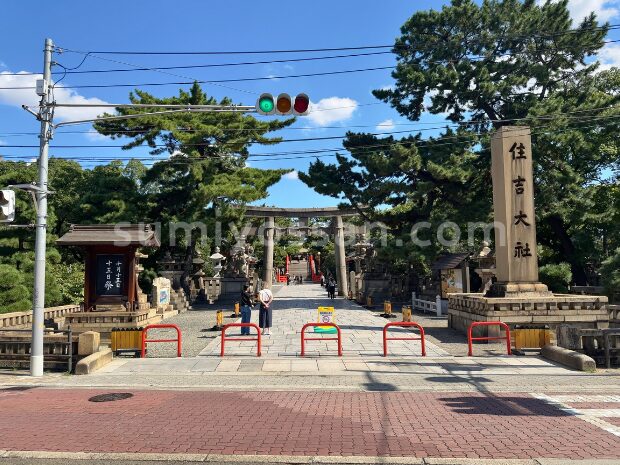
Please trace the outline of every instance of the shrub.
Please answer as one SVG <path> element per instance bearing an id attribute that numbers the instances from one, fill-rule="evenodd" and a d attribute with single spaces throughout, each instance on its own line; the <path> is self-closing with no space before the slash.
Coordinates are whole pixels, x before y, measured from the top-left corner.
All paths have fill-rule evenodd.
<path id="1" fill-rule="evenodd" d="M 540 267 L 539 272 L 539 277 L 541 282 L 547 285 L 552 292 L 561 293 L 568 293 L 568 287 L 572 280 L 572 274 L 570 265 L 567 263 L 560 263 L 558 264 L 550 264 Z"/>
<path id="2" fill-rule="evenodd" d="M 0 267 L 0 313 L 6 313 L 30 310 L 32 305 L 30 291 L 24 284 L 24 274 L 10 265 L 1 264 Z"/>
<path id="3" fill-rule="evenodd" d="M 603 284 L 605 287 L 607 295 L 613 298 L 615 294 L 620 294 L 620 248 L 618 248 L 613 255 L 603 262 L 600 271 Z"/>

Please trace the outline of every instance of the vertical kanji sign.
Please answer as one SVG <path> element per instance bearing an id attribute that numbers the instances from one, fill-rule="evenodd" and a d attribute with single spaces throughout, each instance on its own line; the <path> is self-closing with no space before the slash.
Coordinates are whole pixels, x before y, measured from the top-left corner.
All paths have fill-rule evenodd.
<path id="1" fill-rule="evenodd" d="M 96 287 L 98 295 L 107 296 L 118 296 L 122 295 L 125 269 L 124 260 L 124 255 L 116 254 L 108 255 L 97 255 L 97 270 Z"/>
<path id="2" fill-rule="evenodd" d="M 529 127 L 503 126 L 494 134 L 491 143 L 494 214 L 496 223 L 495 232 L 497 278 L 499 282 L 526 283 L 538 283 L 538 269 L 536 249 L 536 233 L 534 203 L 534 192 L 532 162 L 531 135 Z"/>

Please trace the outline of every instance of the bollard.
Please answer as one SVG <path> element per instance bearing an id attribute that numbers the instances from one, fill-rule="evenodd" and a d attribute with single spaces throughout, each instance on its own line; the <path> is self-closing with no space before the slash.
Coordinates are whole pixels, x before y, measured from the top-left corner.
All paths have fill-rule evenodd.
<path id="1" fill-rule="evenodd" d="M 221 310 L 217 310 L 216 315 L 216 326 L 222 327 L 223 325 L 223 311 Z"/>
<path id="2" fill-rule="evenodd" d="M 402 314 L 403 322 L 411 322 L 412 320 L 412 311 L 410 306 L 403 306 L 402 309 Z"/>
<path id="3" fill-rule="evenodd" d="M 372 307 L 372 298 L 371 296 L 367 296 L 366 302 L 366 306 L 368 307 Z"/>
<path id="4" fill-rule="evenodd" d="M 387 318 L 393 318 L 396 316 L 392 314 L 392 308 L 391 301 L 387 300 L 386 300 L 383 305 L 384 311 L 381 315 L 382 317 Z"/>
<path id="5" fill-rule="evenodd" d="M 235 302 L 234 307 L 234 313 L 229 317 L 234 318 L 239 318 L 240 316 L 240 304 L 239 302 Z"/>

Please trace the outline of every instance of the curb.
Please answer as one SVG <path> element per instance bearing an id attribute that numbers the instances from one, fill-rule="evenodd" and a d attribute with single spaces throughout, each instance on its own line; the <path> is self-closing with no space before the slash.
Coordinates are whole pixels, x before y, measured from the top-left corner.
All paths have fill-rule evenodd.
<path id="1" fill-rule="evenodd" d="M 204 454 L 134 453 L 59 452 L 55 451 L 12 451 L 0 450 L 0 459 L 8 459 L 12 458 L 25 459 L 105 460 L 111 463 L 127 461 L 136 462 L 163 462 L 170 461 L 194 463 L 267 464 L 290 464 L 294 465 L 309 464 L 321 465 L 325 464 L 352 465 L 406 465 L 618 465 L 620 459 L 593 459 L 575 460 L 555 458 L 520 459 L 453 458 L 428 458 L 406 457 L 376 456 L 300 456 L 268 455 L 238 455 Z"/>
<path id="2" fill-rule="evenodd" d="M 547 359 L 580 371 L 596 373 L 596 363 L 592 358 L 584 354 L 568 349 L 557 346 L 557 345 L 548 344 L 541 348 L 541 356 Z"/>

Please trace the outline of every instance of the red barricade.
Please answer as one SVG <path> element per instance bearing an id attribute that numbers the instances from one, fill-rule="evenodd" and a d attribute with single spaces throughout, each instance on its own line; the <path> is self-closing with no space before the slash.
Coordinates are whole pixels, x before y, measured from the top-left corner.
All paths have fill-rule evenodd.
<path id="1" fill-rule="evenodd" d="M 322 341 L 327 340 L 338 340 L 338 356 L 342 356 L 342 349 L 341 330 L 336 324 L 332 323 L 307 323 L 302 327 L 301 334 L 301 354 L 302 358 L 305 354 L 305 341 L 316 340 Z M 337 337 L 335 338 L 322 337 L 312 338 L 305 338 L 304 335 L 306 328 L 311 327 L 322 327 L 324 326 L 336 327 L 337 333 Z"/>
<path id="2" fill-rule="evenodd" d="M 387 349 L 387 340 L 421 340 L 422 356 L 426 356 L 425 343 L 425 333 L 423 327 L 417 323 L 413 322 L 390 322 L 385 325 L 383 329 L 383 343 L 384 357 L 386 357 L 388 352 Z M 420 337 L 387 337 L 387 331 L 389 327 L 415 327 L 419 329 L 420 333 Z"/>
<path id="3" fill-rule="evenodd" d="M 177 325 L 173 324 L 155 324 L 151 325 L 147 325 L 142 332 L 141 353 L 141 357 L 144 358 L 146 354 L 146 344 L 156 342 L 158 343 L 163 342 L 177 342 L 177 357 L 181 357 L 181 347 L 182 341 L 181 330 Z M 147 340 L 147 330 L 156 328 L 171 328 L 176 330 L 177 334 L 177 339 L 161 339 Z"/>
<path id="4" fill-rule="evenodd" d="M 468 346 L 469 348 L 468 353 L 469 357 L 473 355 L 473 346 L 472 341 L 485 340 L 506 340 L 507 346 L 507 354 L 511 356 L 511 342 L 510 331 L 509 326 L 505 323 L 498 321 L 490 322 L 474 322 L 469 326 L 468 331 Z M 506 334 L 505 336 L 483 337 L 472 337 L 472 329 L 477 326 L 499 326 L 504 329 Z"/>
<path id="5" fill-rule="evenodd" d="M 233 327 L 248 327 L 255 328 L 257 332 L 257 338 L 241 337 L 235 337 L 231 340 L 240 341 L 257 341 L 257 357 L 261 357 L 261 336 L 260 329 L 257 324 L 251 323 L 231 323 L 226 325 L 222 328 L 221 339 L 221 349 L 220 356 L 223 357 L 224 356 L 226 336 L 226 329 Z"/>

